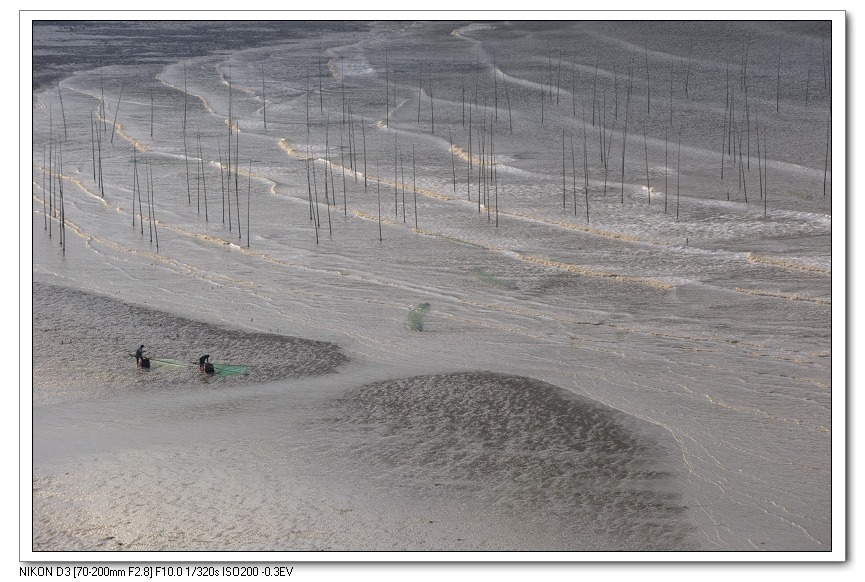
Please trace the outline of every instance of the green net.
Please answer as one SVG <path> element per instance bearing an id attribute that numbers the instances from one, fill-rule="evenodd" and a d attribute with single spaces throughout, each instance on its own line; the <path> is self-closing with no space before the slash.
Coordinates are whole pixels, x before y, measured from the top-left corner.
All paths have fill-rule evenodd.
<path id="1" fill-rule="evenodd" d="M 171 367 L 187 367 L 193 364 L 177 360 L 165 358 L 150 358 L 151 364 L 155 365 Z"/>
<path id="2" fill-rule="evenodd" d="M 247 366 L 243 365 L 219 364 L 213 364 L 215 371 L 216 375 L 233 375 L 244 374 L 247 370 Z"/>

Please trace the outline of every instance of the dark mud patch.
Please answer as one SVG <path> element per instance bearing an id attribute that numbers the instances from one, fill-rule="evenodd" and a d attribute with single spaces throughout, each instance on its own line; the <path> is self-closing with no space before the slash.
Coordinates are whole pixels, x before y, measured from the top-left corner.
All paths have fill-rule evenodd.
<path id="1" fill-rule="evenodd" d="M 421 500 L 436 497 L 458 501 L 470 499 L 551 536 L 550 550 L 683 551 L 697 548 L 681 495 L 677 464 L 664 431 L 548 383 L 524 377 L 482 372 L 472 372 L 406 378 L 370 384 L 351 390 L 334 402 L 331 423 L 338 441 L 353 444 L 345 453 L 355 459 L 365 473 L 385 486 L 395 483 L 412 488 Z"/>
<path id="2" fill-rule="evenodd" d="M 235 386 L 332 373 L 349 360 L 338 345 L 296 337 L 236 330 L 183 318 L 89 293 L 44 283 L 33 283 L 33 379 L 34 401 L 44 402 L 116 394 L 131 390 L 157 390 L 173 386 L 205 383 L 209 387 Z M 198 371 L 197 359 L 207 352 L 213 362 L 246 366 L 243 374 L 207 376 Z M 139 344 L 145 344 L 145 353 L 154 360 L 150 370 L 137 369 L 133 355 Z"/>

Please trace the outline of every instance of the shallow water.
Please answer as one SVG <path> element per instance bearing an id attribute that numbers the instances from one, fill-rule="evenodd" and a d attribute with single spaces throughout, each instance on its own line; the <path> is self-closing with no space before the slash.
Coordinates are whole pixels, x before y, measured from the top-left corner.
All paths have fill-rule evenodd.
<path id="1" fill-rule="evenodd" d="M 288 35 L 278 26 L 266 27 L 267 45 L 242 40 L 257 29 L 251 22 L 213 53 L 212 35 L 176 55 L 157 23 L 75 31 L 46 25 L 33 33 L 60 80 L 33 92 L 34 457 L 36 546 L 51 548 L 388 549 L 521 548 L 827 551 L 833 547 L 833 308 L 832 151 L 827 140 L 832 66 L 844 62 L 837 21 L 691 22 L 638 22 L 369 22 L 349 29 L 339 22 Z M 247 375 L 202 381 L 196 369 L 135 369 L 128 354 L 142 342 L 151 354 L 191 362 L 206 351 L 217 361 L 250 365 Z M 94 67 L 86 47 L 103 43 L 118 54 Z M 57 204 L 62 184 L 67 239 L 61 248 Z M 832 121 L 837 138 L 844 126 L 839 107 Z M 121 47 L 147 47 L 136 58 Z"/>

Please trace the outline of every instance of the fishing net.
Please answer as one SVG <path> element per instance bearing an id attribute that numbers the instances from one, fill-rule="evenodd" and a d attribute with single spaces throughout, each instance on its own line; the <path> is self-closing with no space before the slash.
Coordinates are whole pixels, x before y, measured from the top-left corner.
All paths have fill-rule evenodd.
<path id="1" fill-rule="evenodd" d="M 424 325 L 424 317 L 430 310 L 430 303 L 423 303 L 413 307 L 408 314 L 408 328 L 413 331 L 423 331 Z"/>

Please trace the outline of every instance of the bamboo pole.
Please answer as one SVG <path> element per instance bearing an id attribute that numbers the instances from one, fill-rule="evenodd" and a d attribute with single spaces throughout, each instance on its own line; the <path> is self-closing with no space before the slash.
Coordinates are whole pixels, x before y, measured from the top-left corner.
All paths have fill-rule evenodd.
<path id="1" fill-rule="evenodd" d="M 58 188 L 60 207 L 60 243 L 62 251 L 62 255 L 65 257 L 66 246 L 65 225 L 65 200 L 63 190 L 63 173 L 62 150 L 62 141 L 58 140 Z"/>
<path id="2" fill-rule="evenodd" d="M 150 214 L 152 218 L 154 236 L 156 244 L 156 248 L 157 252 L 159 251 L 158 230 L 157 225 L 158 225 L 155 213 L 155 185 L 152 173 L 152 165 L 148 163 L 148 170 L 150 175 L 151 193 L 150 197 L 151 203 L 151 209 Z"/>
<path id="3" fill-rule="evenodd" d="M 92 162 L 93 178 L 96 182 L 96 151 L 94 126 L 93 115 L 92 111 L 90 111 L 90 118 L 91 140 L 91 148 Z"/>
<path id="4" fill-rule="evenodd" d="M 399 165 L 400 163 L 401 183 L 402 200 L 403 220 L 404 225 L 407 221 L 406 212 L 405 186 L 405 181 L 403 161 L 402 156 L 400 156 Z"/>
<path id="5" fill-rule="evenodd" d="M 670 68 L 670 76 L 669 99 L 669 124 L 671 128 L 673 124 L 673 98 L 674 66 L 671 61 Z"/>
<path id="6" fill-rule="evenodd" d="M 46 172 L 48 171 L 47 160 L 47 152 L 45 144 L 43 144 L 43 153 L 42 176 L 42 192 L 43 210 L 44 230 L 48 231 L 48 217 L 46 189 Z M 92 123 L 92 113 L 91 115 L 91 125 Z"/>
<path id="7" fill-rule="evenodd" d="M 113 139 L 116 127 L 118 114 L 119 112 L 119 108 L 122 98 L 125 85 L 125 79 L 121 85 L 121 89 L 119 94 L 117 106 L 116 106 L 114 118 L 112 126 L 111 142 L 113 145 Z M 61 100 L 61 108 L 62 106 L 62 98 Z M 65 114 L 64 116 L 64 124 L 65 122 Z"/>
<path id="8" fill-rule="evenodd" d="M 205 165 L 202 152 L 200 134 L 199 130 L 198 138 L 198 142 L 199 156 L 201 172 L 201 181 L 204 197 L 205 214 L 206 222 L 209 222 L 209 218 L 206 188 L 205 169 Z"/>
<path id="9" fill-rule="evenodd" d="M 394 195 L 395 213 L 395 217 L 398 217 L 398 137 L 395 132 L 394 139 Z"/>
<path id="10" fill-rule="evenodd" d="M 650 182 L 649 168 L 648 159 L 647 136 L 646 122 L 644 125 L 644 145 L 646 168 L 647 191 L 648 195 L 648 204 L 651 204 L 651 194 L 652 192 Z"/>
<path id="11" fill-rule="evenodd" d="M 317 56 L 318 58 L 317 64 L 319 84 L 320 110 L 323 113 L 323 92 L 322 77 L 323 77 L 321 69 L 321 42 L 319 42 L 319 51 Z"/>
<path id="12" fill-rule="evenodd" d="M 497 80 L 498 76 L 496 67 L 495 54 L 493 57 L 493 71 L 494 89 L 493 93 L 494 101 L 494 109 L 495 115 L 494 119 L 497 123 L 498 119 L 498 103 Z"/>
<path id="13" fill-rule="evenodd" d="M 316 244 L 319 244 L 319 238 L 320 218 L 318 206 L 318 201 L 317 186 L 314 189 L 315 202 L 313 206 L 314 210 L 314 217 L 313 222 L 315 231 L 316 239 Z M 313 182 L 315 182 L 315 176 L 314 165 L 312 169 Z M 309 164 L 309 151 L 307 156 Z"/>
<path id="14" fill-rule="evenodd" d="M 238 239 L 242 239 L 241 220 L 239 201 L 239 186 L 238 182 L 239 178 L 239 139 L 240 127 L 238 122 L 237 130 L 235 133 L 235 170 L 234 174 L 235 178 L 235 190 L 237 222 L 238 235 Z"/>
<path id="15" fill-rule="evenodd" d="M 345 77 L 344 56 L 340 55 L 340 79 L 341 83 L 342 105 L 342 126 L 346 125 L 346 104 Z"/>
<path id="16" fill-rule="evenodd" d="M 606 136 L 606 101 L 607 103 L 606 94 L 606 84 L 604 87 L 602 102 L 598 105 L 599 111 L 598 116 L 599 120 L 598 127 L 599 151 L 601 158 L 601 162 L 606 169 L 608 163 L 605 144 Z"/>
<path id="17" fill-rule="evenodd" d="M 493 134 L 491 129 L 491 157 L 492 155 L 491 165 L 494 178 L 493 180 L 494 184 L 494 192 L 495 198 L 494 202 L 495 206 L 495 227 L 498 228 L 499 224 L 498 195 L 498 182 L 497 178 L 498 172 L 497 163 L 495 157 L 495 152 L 493 144 Z"/>
<path id="18" fill-rule="evenodd" d="M 573 194 L 574 214 L 576 218 L 577 212 L 577 207 L 576 194 L 577 196 L 576 179 L 575 152 L 573 142 L 573 137 L 572 133 L 569 133 L 569 137 L 572 161 L 572 186 Z"/>
<path id="19" fill-rule="evenodd" d="M 151 195 L 150 172 L 145 170 L 145 179 L 147 194 L 148 222 L 149 237 L 149 241 L 152 245 L 153 241 L 153 223 L 151 209 L 152 211 Z M 148 163 L 145 167 L 146 168 L 150 167 Z"/>
<path id="20" fill-rule="evenodd" d="M 623 133 L 622 160 L 621 200 L 621 203 L 624 203 L 625 166 L 626 143 L 629 111 L 629 105 L 632 86 L 633 54 L 631 56 L 631 63 L 629 66 L 629 81 L 627 93 L 627 97 L 625 111 L 625 117 Z"/>
<path id="21" fill-rule="evenodd" d="M 201 200 L 201 176 L 202 170 L 200 144 L 200 127 L 199 125 L 197 136 L 198 152 L 198 156 L 196 164 L 196 182 L 197 204 L 197 213 L 200 214 Z"/>
<path id="22" fill-rule="evenodd" d="M 543 127 L 545 120 L 545 104 L 544 93 L 542 89 L 541 94 L 541 124 Z M 542 85 L 543 81 L 542 72 L 539 71 L 539 84 Z"/>
<path id="23" fill-rule="evenodd" d="M 420 123 L 421 104 L 422 92 L 423 68 L 423 64 L 421 64 L 419 74 L 418 97 L 417 120 L 418 126 Z"/>
<path id="24" fill-rule="evenodd" d="M 647 115 L 651 114 L 650 113 L 650 71 L 648 54 L 647 43 L 647 39 L 644 42 L 644 49 L 646 68 L 646 78 L 647 100 Z"/>
<path id="25" fill-rule="evenodd" d="M 470 202 L 470 189 L 472 165 L 472 109 L 470 103 L 469 110 L 468 137 L 468 147 L 467 170 L 467 179 L 466 183 L 467 187 L 467 198 Z"/>
<path id="26" fill-rule="evenodd" d="M 563 210 L 567 209 L 566 208 L 566 164 L 565 135 L 565 130 L 566 129 L 562 128 L 562 186 L 563 206 Z"/>
<path id="27" fill-rule="evenodd" d="M 764 198 L 762 161 L 760 141 L 759 124 L 756 105 L 755 106 L 755 126 L 757 146 L 758 172 L 758 179 L 760 191 L 760 195 L 761 199 Z"/>
<path id="28" fill-rule="evenodd" d="M 98 126 L 97 124 L 96 139 L 97 144 L 98 164 L 98 178 L 101 196 L 104 200 L 104 182 L 102 165 L 101 154 L 101 134 L 98 130 Z"/>
<path id="29" fill-rule="evenodd" d="M 314 219 L 314 214 L 312 196 L 312 187 L 310 173 L 310 169 L 309 146 L 307 143 L 307 154 L 304 161 L 305 161 L 307 178 L 308 192 L 309 217 L 310 221 Z"/>
<path id="30" fill-rule="evenodd" d="M 136 222 L 135 221 L 135 203 L 136 199 L 137 177 L 137 163 L 136 150 L 133 144 L 133 164 L 132 187 L 132 209 L 131 214 L 133 231 L 134 231 Z"/>
<path id="31" fill-rule="evenodd" d="M 780 112 L 779 111 L 780 103 L 780 84 L 781 62 L 782 41 L 783 40 L 779 39 L 778 59 L 777 70 L 776 93 L 776 113 Z"/>
<path id="32" fill-rule="evenodd" d="M 330 165 L 329 154 L 329 130 L 330 108 L 328 104 L 328 111 L 326 120 L 325 147 L 324 180 L 325 204 L 330 207 L 329 187 L 328 178 L 328 170 Z M 329 169 L 332 175 L 332 168 Z M 335 197 L 335 192 L 333 196 Z"/>
<path id="33" fill-rule="evenodd" d="M 134 190 L 133 197 L 135 196 L 135 191 L 137 191 L 138 202 L 139 212 L 139 222 L 140 234 L 143 235 L 143 225 L 144 221 L 143 216 L 142 197 L 141 190 L 139 175 L 138 176 L 137 162 L 134 166 L 134 180 L 135 186 Z M 135 149 L 133 145 L 133 152 L 135 152 Z M 134 212 L 134 205 L 133 207 L 133 214 Z"/>
<path id="34" fill-rule="evenodd" d="M 560 104 L 559 103 L 561 80 L 562 51 L 560 46 L 559 51 L 557 69 L 556 94 L 556 105 Z"/>
<path id="35" fill-rule="evenodd" d="M 381 191 L 380 189 L 381 179 L 379 178 L 380 174 L 380 170 L 377 162 L 376 161 L 377 175 L 376 184 L 377 188 L 378 208 L 378 217 L 379 239 L 381 243 L 383 239 L 382 230 L 381 207 Z"/>
<path id="36" fill-rule="evenodd" d="M 676 209 L 676 219 L 679 220 L 679 212 L 680 190 L 680 186 L 681 168 L 680 164 L 681 154 L 681 128 L 679 131 L 678 149 L 677 160 L 677 186 Z"/>
<path id="37" fill-rule="evenodd" d="M 481 182 L 483 174 L 484 156 L 485 128 L 485 121 L 486 117 L 485 108 L 481 110 L 483 113 L 481 132 L 476 132 L 476 136 L 480 160 L 478 166 L 478 198 L 478 213 L 480 214 L 482 210 L 482 206 L 486 201 L 482 199 L 484 194 Z"/>
<path id="38" fill-rule="evenodd" d="M 363 117 L 361 117 L 362 140 L 363 146 L 363 160 L 364 188 L 366 192 L 367 186 L 367 160 L 366 153 L 365 130 L 365 121 Z"/>
<path id="39" fill-rule="evenodd" d="M 223 163 L 223 159 L 221 153 L 221 145 L 219 144 L 219 140 L 217 140 L 218 151 L 220 172 L 221 183 L 222 203 L 222 219 L 223 225 L 225 222 L 225 196 L 226 198 L 225 189 L 225 180 Z"/>
<path id="40" fill-rule="evenodd" d="M 229 233 L 233 230 L 231 211 L 231 178 L 232 174 L 231 153 L 231 141 L 233 128 L 232 111 L 232 98 L 231 81 L 229 77 L 229 107 L 228 130 L 227 157 L 227 167 L 226 184 L 227 188 L 226 193 L 226 199 L 228 211 L 228 217 Z M 225 205 L 224 203 L 223 214 L 223 221 L 224 223 Z"/>
<path id="41" fill-rule="evenodd" d="M 727 124 L 729 113 L 730 105 L 729 82 L 729 70 L 728 68 L 727 85 L 727 93 L 725 99 L 725 109 L 723 121 L 722 134 L 721 159 L 720 178 L 722 183 L 724 178 L 724 171 L 727 142 L 728 129 Z"/>
<path id="42" fill-rule="evenodd" d="M 248 184 L 247 207 L 247 246 L 249 249 L 251 238 L 250 230 L 250 226 L 251 202 L 251 166 L 252 162 L 250 158 L 249 162 L 248 175 Z"/>
<path id="43" fill-rule="evenodd" d="M 306 76 L 306 124 L 307 134 L 311 133 L 310 132 L 309 107 L 310 109 L 310 87 L 309 89 L 310 82 L 309 67 L 308 64 L 305 68 Z"/>
<path id="44" fill-rule="evenodd" d="M 413 143 L 412 148 L 412 163 L 413 185 L 414 207 L 415 229 L 419 228 L 418 227 L 417 204 L 416 172 L 415 159 L 415 147 Z"/>
<path id="45" fill-rule="evenodd" d="M 664 174 L 665 179 L 664 196 L 664 213 L 667 214 L 668 196 L 668 132 L 669 128 L 665 128 L 665 151 Z"/>
<path id="46" fill-rule="evenodd" d="M 345 173 L 345 160 L 344 153 L 343 130 L 341 125 L 340 127 L 340 153 L 341 157 L 342 177 L 343 186 L 344 204 L 344 215 L 347 216 L 346 180 Z"/>
<path id="47" fill-rule="evenodd" d="M 767 214 L 768 186 L 768 157 L 767 138 L 764 131 L 764 145 L 763 149 L 764 161 L 764 178 L 765 182 L 764 191 L 764 216 L 768 215 Z"/>
<path id="48" fill-rule="evenodd" d="M 587 125 L 585 111 L 585 105 L 583 102 L 582 107 L 583 135 L 584 139 L 583 156 L 584 178 L 584 189 L 586 201 L 587 217 L 587 223 L 589 220 L 589 200 L 588 196 L 589 186 L 588 156 L 587 139 Z"/>
<path id="49" fill-rule="evenodd" d="M 60 81 L 58 81 L 58 95 L 61 108 L 61 113 L 63 122 L 64 132 L 64 139 L 68 139 L 67 127 L 65 115 L 65 111 L 63 103 L 61 87 Z"/>
<path id="50" fill-rule="evenodd" d="M 747 196 L 747 184 L 745 174 L 745 169 L 743 160 L 744 156 L 742 154 L 742 146 L 743 132 L 739 131 L 739 172 L 745 201 L 746 205 L 748 201 Z"/>
<path id="51" fill-rule="evenodd" d="M 750 170 L 750 114 L 749 97 L 747 77 L 743 77 L 745 105 L 745 119 L 746 129 L 745 133 L 746 139 L 746 161 L 747 169 Z"/>
<path id="52" fill-rule="evenodd" d="M 463 127 L 465 127 L 465 76 L 464 72 L 461 81 L 461 99 L 462 115 L 461 122 Z"/>
<path id="53" fill-rule="evenodd" d="M 829 112 L 827 120 L 827 127 L 826 150 L 824 169 L 823 191 L 823 195 L 825 198 L 827 189 L 828 166 L 828 162 L 830 154 L 831 132 L 831 95 L 830 100 Z"/>
<path id="54" fill-rule="evenodd" d="M 431 133 L 435 135 L 435 125 L 434 102 L 434 88 L 431 82 L 430 84 L 429 92 L 430 96 L 431 114 Z"/>
<path id="55" fill-rule="evenodd" d="M 191 195 L 189 183 L 189 173 L 188 160 L 187 139 L 186 135 L 187 129 L 187 84 L 186 67 L 184 62 L 183 72 L 184 70 L 184 107 L 182 131 L 183 135 L 184 157 L 186 176 L 186 182 L 188 197 L 188 204 L 191 204 Z M 229 79 L 229 125 L 230 127 L 231 119 L 231 85 Z M 229 139 L 229 152 L 230 150 L 230 137 Z"/>
<path id="56" fill-rule="evenodd" d="M 599 57 L 596 53 L 596 62 L 592 93 L 592 127 L 596 126 L 595 125 L 595 113 L 596 107 L 597 85 L 599 62 Z"/>
<path id="57" fill-rule="evenodd" d="M 453 190 L 456 194 L 456 186 L 455 163 L 454 144 L 453 142 L 451 126 L 449 119 L 449 113 L 447 113 L 446 118 L 448 127 L 449 147 L 450 155 L 451 153 L 452 167 Z"/>
<path id="58" fill-rule="evenodd" d="M 685 93 L 686 99 L 690 99 L 689 92 L 689 85 L 692 63 L 693 59 L 693 55 L 692 51 L 693 49 L 692 45 L 689 49 L 689 54 L 688 58 L 686 74 L 685 79 Z"/>
<path id="59" fill-rule="evenodd" d="M 351 99 L 349 97 L 348 104 L 348 136 L 349 158 L 349 169 L 353 174 L 355 179 L 355 183 L 357 183 L 357 166 L 355 161 L 356 153 L 356 147 L 354 141 L 355 137 L 352 107 Z"/>
<path id="60" fill-rule="evenodd" d="M 821 35 L 821 52 L 822 58 L 821 58 L 823 69 L 823 78 L 824 82 L 823 85 L 824 91 L 827 87 L 827 54 L 830 52 L 826 49 L 825 42 L 825 33 Z"/>
<path id="61" fill-rule="evenodd" d="M 504 82 L 506 97 L 507 104 L 508 108 L 509 124 L 509 128 L 511 132 L 513 132 L 512 115 L 511 108 L 511 104 L 509 96 L 509 87 L 506 79 Z"/>
<path id="62" fill-rule="evenodd" d="M 49 144 L 48 165 L 47 169 L 49 174 L 48 179 L 49 199 L 48 206 L 48 214 L 49 218 L 48 223 L 48 227 L 49 239 L 51 239 L 53 234 L 54 204 L 54 178 L 53 143 L 53 136 L 49 135 Z"/>
<path id="63" fill-rule="evenodd" d="M 805 99 L 805 107 L 807 108 L 809 104 L 809 95 L 812 66 L 813 39 L 809 45 L 808 61 L 808 65 L 806 78 Z"/>
<path id="64" fill-rule="evenodd" d="M 99 116 L 102 120 L 103 124 L 103 133 L 107 130 L 106 122 L 107 123 L 106 116 L 105 100 L 104 87 L 104 78 L 102 70 L 100 70 L 100 89 L 101 93 L 100 104 L 100 112 Z"/>

